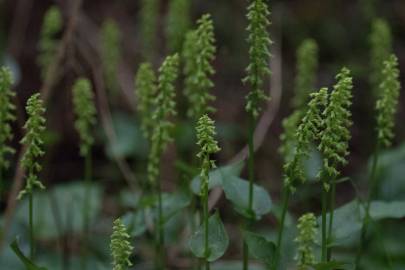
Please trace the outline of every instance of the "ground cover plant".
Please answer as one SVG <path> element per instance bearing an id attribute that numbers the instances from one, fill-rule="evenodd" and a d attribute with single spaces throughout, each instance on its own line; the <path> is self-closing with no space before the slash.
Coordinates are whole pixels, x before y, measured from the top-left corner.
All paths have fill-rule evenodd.
<path id="1" fill-rule="evenodd" d="M 405 143 L 404 104 L 401 83 L 402 41 L 396 31 L 401 28 L 390 20 L 393 5 L 369 0 L 355 1 L 353 12 L 343 11 L 327 1 L 322 5 L 343 12 L 336 23 L 332 17 L 315 14 L 321 7 L 311 1 L 303 1 L 309 8 L 292 3 L 262 0 L 230 1 L 144 0 L 119 4 L 101 0 L 98 11 L 90 1 L 73 0 L 68 3 L 32 3 L 32 8 L 42 7 L 32 58 L 37 70 L 32 74 L 41 85 L 24 83 L 31 76 L 20 50 L 27 45 L 17 42 L 28 23 L 16 16 L 8 34 L 14 41 L 4 50 L 0 72 L 0 269 L 26 270 L 109 269 L 117 270 L 142 269 L 269 270 L 405 269 L 404 223 L 405 213 Z M 22 6 L 13 4 L 16 14 L 27 12 Z M 307 17 L 295 13 L 294 9 L 311 11 Z M 353 44 L 345 45 L 340 41 L 350 39 Z"/>

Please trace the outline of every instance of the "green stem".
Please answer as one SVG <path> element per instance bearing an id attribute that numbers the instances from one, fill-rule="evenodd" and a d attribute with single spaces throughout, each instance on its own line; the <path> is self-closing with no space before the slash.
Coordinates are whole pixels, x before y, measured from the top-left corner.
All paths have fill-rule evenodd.
<path id="1" fill-rule="evenodd" d="M 282 206 L 282 210 L 280 222 L 280 228 L 278 233 L 276 250 L 275 257 L 272 269 L 276 270 L 278 266 L 281 254 L 281 248 L 283 237 L 285 224 L 285 220 L 290 198 L 291 192 L 289 188 L 290 187 L 284 187 L 283 193 Z"/>
<path id="2" fill-rule="evenodd" d="M 30 258 L 33 262 L 34 258 L 34 252 L 35 248 L 34 241 L 34 233 L 33 214 L 33 196 L 32 191 L 30 191 L 28 197 L 29 195 L 29 219 L 30 237 Z"/>
<path id="3" fill-rule="evenodd" d="M 248 142 L 248 169 L 249 187 L 248 208 L 249 214 L 252 214 L 253 210 L 254 190 L 254 135 L 255 121 L 256 123 L 254 116 L 250 113 L 249 119 Z M 247 245 L 244 240 L 243 247 L 243 270 L 248 270 L 249 268 L 249 254 L 248 245 Z"/>
<path id="4" fill-rule="evenodd" d="M 360 269 L 360 263 L 363 252 L 364 251 L 366 238 L 368 227 L 370 220 L 370 206 L 371 200 L 375 194 L 378 185 L 377 180 L 377 170 L 378 160 L 380 148 L 380 143 L 378 140 L 374 153 L 373 157 L 371 170 L 370 175 L 370 182 L 371 180 L 370 190 L 366 201 L 365 212 L 365 216 L 363 220 L 363 223 L 361 233 L 360 242 L 356 257 L 355 264 L 355 268 L 356 270 Z"/>
<path id="5" fill-rule="evenodd" d="M 335 206 L 336 188 L 336 179 L 333 179 L 332 183 L 331 184 L 331 190 L 329 193 L 329 219 L 329 224 L 327 242 L 328 245 L 327 250 L 327 261 L 330 261 L 331 259 L 332 253 L 331 244 L 333 240 L 332 239 L 333 235 L 332 234 L 333 228 L 334 210 Z"/>
<path id="6" fill-rule="evenodd" d="M 159 265 L 159 269 L 163 269 L 164 261 L 164 251 L 163 253 L 164 247 L 163 249 L 164 243 L 164 236 L 163 215 L 163 210 L 161 182 L 161 180 L 159 176 L 157 180 L 158 198 L 158 224 L 157 222 L 158 228 L 158 251 L 159 259 L 158 257 Z"/>
<path id="7" fill-rule="evenodd" d="M 321 248 L 322 246 L 321 257 L 321 262 L 326 262 L 327 260 L 327 218 L 326 214 L 327 216 L 328 192 L 322 184 L 322 239 L 321 244 L 322 242 Z M 323 183 L 323 181 L 320 182 Z"/>
<path id="8" fill-rule="evenodd" d="M 91 192 L 92 164 L 92 157 L 90 149 L 89 151 L 85 156 L 84 167 L 84 174 L 85 188 L 83 202 L 83 237 L 83 241 L 82 246 L 84 253 L 82 257 L 81 264 L 81 269 L 85 270 L 87 267 L 87 261 L 86 257 L 87 255 L 87 248 L 86 246 L 88 241 L 89 227 L 89 219 Z"/>

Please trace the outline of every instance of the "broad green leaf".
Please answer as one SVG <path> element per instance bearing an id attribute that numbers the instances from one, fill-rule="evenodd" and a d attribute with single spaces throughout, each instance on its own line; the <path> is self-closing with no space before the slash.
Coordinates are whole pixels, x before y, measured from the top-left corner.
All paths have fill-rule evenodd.
<path id="1" fill-rule="evenodd" d="M 47 270 L 46 268 L 37 266 L 37 265 L 24 255 L 22 251 L 20 249 L 18 245 L 17 240 L 15 240 L 11 243 L 10 247 L 19 258 L 24 265 L 26 269 L 27 270 Z"/>
<path id="2" fill-rule="evenodd" d="M 211 269 L 216 270 L 243 270 L 243 262 L 239 260 L 240 261 L 238 261 L 221 260 L 216 262 L 211 265 Z M 266 268 L 260 264 L 256 263 L 249 263 L 249 270 L 265 270 Z"/>
<path id="3" fill-rule="evenodd" d="M 163 217 L 164 221 L 163 222 L 165 223 L 172 217 L 180 211 L 185 208 L 189 206 L 191 202 L 191 198 L 188 194 L 182 193 L 176 193 L 172 194 L 163 194 L 162 201 L 163 199 L 162 205 L 163 203 Z"/>
<path id="4" fill-rule="evenodd" d="M 209 189 L 211 189 L 218 186 L 222 186 L 224 178 L 225 179 L 227 179 L 233 176 L 238 176 L 241 172 L 244 166 L 243 162 L 240 162 L 232 164 L 226 166 L 220 167 L 213 170 L 209 173 Z M 201 187 L 201 181 L 200 176 L 196 176 L 192 181 L 190 185 L 191 190 L 197 195 L 200 195 Z"/>
<path id="5" fill-rule="evenodd" d="M 114 156 L 118 157 L 123 158 L 134 156 L 141 158 L 146 158 L 148 151 L 148 145 L 147 141 L 144 137 L 136 121 L 133 116 L 128 114 L 122 113 L 114 113 L 112 116 L 113 125 L 115 130 L 116 135 L 116 139 L 112 142 L 108 143 L 106 151 L 109 157 L 113 157 Z"/>
<path id="6" fill-rule="evenodd" d="M 405 201 L 384 202 L 382 201 L 372 201 L 370 207 L 370 216 L 375 220 L 379 220 L 387 218 L 399 219 L 405 217 Z"/>
<path id="7" fill-rule="evenodd" d="M 48 191 L 34 193 L 34 209 L 35 213 L 34 220 L 34 228 L 36 237 L 41 238 L 56 238 L 67 233 L 80 233 L 83 229 L 83 211 L 84 199 L 86 195 L 86 185 L 82 182 L 73 182 L 71 183 L 58 185 Z M 89 203 L 89 221 L 90 225 L 94 223 L 96 218 L 100 213 L 102 197 L 102 191 L 99 185 L 92 184 L 90 188 Z M 16 215 L 15 222 L 19 224 L 24 224 L 28 227 L 28 199 L 24 199 L 18 209 Z"/>
<path id="8" fill-rule="evenodd" d="M 119 198 L 121 206 L 130 208 L 134 209 L 134 208 L 138 207 L 141 198 L 141 194 L 138 192 L 134 192 L 126 190 L 123 190 L 120 194 Z"/>
<path id="9" fill-rule="evenodd" d="M 232 177 L 223 178 L 223 188 L 227 199 L 233 203 L 235 210 L 244 216 L 250 219 L 254 219 L 258 220 L 264 215 L 270 212 L 272 207 L 272 202 L 270 196 L 266 190 L 262 187 L 254 184 L 253 193 L 254 194 L 252 207 L 253 212 L 249 212 L 249 182 L 233 175 Z"/>
<path id="10" fill-rule="evenodd" d="M 145 220 L 145 214 L 143 209 L 133 212 L 126 213 L 122 218 L 123 223 L 126 225 L 128 232 L 132 237 L 136 237 L 141 235 L 146 232 L 147 228 Z"/>
<path id="11" fill-rule="evenodd" d="M 249 252 L 251 253 L 253 257 L 261 261 L 267 265 L 270 266 L 272 262 L 274 255 L 276 247 L 276 245 L 272 242 L 268 240 L 263 236 L 258 234 L 246 231 L 244 231 L 243 234 L 244 240 L 247 244 L 249 248 Z"/>
<path id="12" fill-rule="evenodd" d="M 316 270 L 345 270 L 352 269 L 352 265 L 344 262 L 332 261 L 328 262 L 319 263 L 313 266 L 313 269 Z"/>
<path id="13" fill-rule="evenodd" d="M 196 257 L 201 258 L 206 258 L 210 262 L 214 261 L 221 257 L 225 252 L 229 244 L 229 239 L 226 231 L 217 211 L 216 213 L 209 218 L 208 227 L 208 254 L 205 254 L 205 249 L 204 245 L 205 233 L 203 224 L 199 227 L 197 231 L 192 235 L 189 241 L 189 247 L 192 252 Z"/>

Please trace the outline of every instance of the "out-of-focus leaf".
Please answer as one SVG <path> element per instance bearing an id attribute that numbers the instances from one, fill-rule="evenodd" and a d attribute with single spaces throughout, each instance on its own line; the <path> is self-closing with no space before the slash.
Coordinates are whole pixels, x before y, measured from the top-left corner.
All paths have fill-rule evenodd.
<path id="1" fill-rule="evenodd" d="M 206 258 L 210 262 L 214 261 L 221 257 L 225 252 L 229 244 L 229 239 L 226 231 L 217 211 L 216 213 L 209 218 L 208 225 L 208 254 L 205 254 L 205 244 L 204 246 L 205 233 L 203 224 L 199 227 L 197 231 L 192 235 L 189 241 L 189 247 L 192 252 L 196 257 L 201 258 Z"/>
<path id="2" fill-rule="evenodd" d="M 222 260 L 212 264 L 211 269 L 216 270 L 243 270 L 243 262 L 241 261 L 222 261 Z M 259 264 L 255 263 L 250 263 L 249 266 L 249 270 L 264 270 L 267 269 L 263 266 Z"/>
<path id="3" fill-rule="evenodd" d="M 220 167 L 213 170 L 209 173 L 209 189 L 211 189 L 217 186 L 222 186 L 223 182 L 223 180 L 229 178 L 233 176 L 238 176 L 241 172 L 244 166 L 243 162 L 240 162 L 232 164 L 226 166 Z M 200 176 L 197 176 L 192 180 L 191 185 L 191 189 L 196 195 L 200 195 L 201 185 L 201 181 Z"/>
<path id="4" fill-rule="evenodd" d="M 49 191 L 34 193 L 34 228 L 36 237 L 41 238 L 55 238 L 67 233 L 78 233 L 83 231 L 83 213 L 84 199 L 86 195 L 86 185 L 82 182 L 73 182 L 71 183 L 58 185 Z M 102 196 L 102 191 L 100 185 L 92 184 L 90 188 L 89 201 L 89 207 L 88 211 L 90 224 L 93 223 L 100 212 Z M 28 210 L 28 200 L 24 199 L 17 211 L 15 222 L 28 225 L 28 220 L 27 216 Z"/>
<path id="5" fill-rule="evenodd" d="M 254 195 L 253 197 L 252 212 L 249 211 L 249 182 L 233 175 L 232 177 L 223 178 L 223 188 L 227 199 L 231 201 L 234 205 L 235 210 L 244 216 L 250 219 L 254 219 L 258 220 L 264 215 L 270 212 L 272 207 L 272 202 L 270 196 L 266 190 L 262 186 L 254 185 L 253 189 Z"/>
<path id="6" fill-rule="evenodd" d="M 249 252 L 251 253 L 253 257 L 261 261 L 267 265 L 270 266 L 274 257 L 274 254 L 276 249 L 276 245 L 272 242 L 268 240 L 263 236 L 258 234 L 246 231 L 244 231 L 243 236 L 249 248 Z"/>
<path id="7" fill-rule="evenodd" d="M 122 218 L 123 223 L 126 225 L 128 232 L 132 237 L 136 237 L 141 235 L 146 232 L 147 228 L 145 220 L 145 218 L 143 210 L 142 209 L 137 211 L 133 212 L 126 213 Z"/>
<path id="8" fill-rule="evenodd" d="M 313 269 L 316 270 L 348 270 L 353 268 L 354 267 L 350 264 L 343 262 L 333 261 L 329 261 L 331 262 L 327 262 L 319 263 L 313 266 Z"/>
<path id="9" fill-rule="evenodd" d="M 191 202 L 191 198 L 188 194 L 182 193 L 176 193 L 172 194 L 163 194 L 163 220 L 164 224 L 165 223 L 172 217 L 180 211 L 188 206 Z"/>
<path id="10" fill-rule="evenodd" d="M 116 139 L 112 142 L 107 143 L 107 154 L 111 157 L 115 156 L 117 157 L 124 158 L 134 156 L 141 158 L 146 158 L 148 151 L 148 145 L 147 141 L 144 137 L 137 123 L 132 115 L 121 113 L 114 113 L 112 116 L 113 121 L 113 125 L 116 133 Z"/>
<path id="11" fill-rule="evenodd" d="M 312 146 L 309 155 L 309 157 L 303 161 L 305 175 L 307 180 L 313 181 L 317 179 L 317 176 L 322 167 L 322 159 L 321 155 L 317 149 L 316 147 Z"/>
<path id="12" fill-rule="evenodd" d="M 11 248 L 25 266 L 26 270 L 48 270 L 44 267 L 40 267 L 38 266 L 23 254 L 18 245 L 17 240 L 14 240 L 11 244 L 10 246 Z"/>
<path id="13" fill-rule="evenodd" d="M 132 208 L 136 208 L 138 205 L 140 201 L 141 196 L 139 193 L 135 193 L 130 191 L 125 190 L 120 193 L 120 200 L 121 206 L 126 207 Z"/>
<path id="14" fill-rule="evenodd" d="M 372 201 L 370 207 L 370 216 L 375 220 L 379 220 L 383 219 L 388 218 L 396 219 L 405 217 L 405 201 L 384 202 L 382 201 Z"/>

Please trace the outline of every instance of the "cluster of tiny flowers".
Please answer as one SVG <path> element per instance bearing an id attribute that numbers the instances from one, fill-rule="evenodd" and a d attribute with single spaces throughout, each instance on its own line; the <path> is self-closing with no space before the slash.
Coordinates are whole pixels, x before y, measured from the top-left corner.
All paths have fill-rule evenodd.
<path id="1" fill-rule="evenodd" d="M 315 241 L 316 232 L 317 232 L 316 228 L 317 224 L 316 222 L 316 218 L 313 213 L 307 213 L 300 217 L 298 221 L 298 235 L 295 241 L 298 245 L 298 250 L 297 254 L 295 258 L 297 262 L 297 270 L 307 270 L 312 269 L 311 267 L 316 263 L 314 254 L 313 249 L 313 245 Z"/>
<path id="2" fill-rule="evenodd" d="M 323 159 L 324 173 L 327 173 L 328 178 L 334 178 L 338 176 L 339 172 L 336 166 L 347 164 L 346 157 L 349 154 L 348 149 L 348 143 L 351 137 L 349 129 L 352 125 L 350 108 L 352 103 L 352 87 L 353 89 L 352 78 L 350 72 L 347 68 L 343 68 L 340 73 L 336 76 L 337 82 L 330 96 L 330 99 L 328 105 L 323 113 L 324 119 L 324 129 L 321 134 L 320 143 L 318 147 L 323 155 Z M 329 188 L 329 183 L 324 183 L 325 190 Z"/>
<path id="3" fill-rule="evenodd" d="M 201 183 L 202 186 L 201 191 L 207 190 L 208 186 L 208 174 L 211 169 L 215 167 L 215 162 L 210 159 L 210 155 L 219 152 L 220 150 L 218 143 L 215 139 L 216 132 L 214 122 L 208 115 L 203 115 L 198 121 L 196 129 L 197 133 L 197 144 L 200 148 L 200 152 L 197 155 L 202 161 L 201 171 L 200 175 L 203 181 Z"/>
<path id="4" fill-rule="evenodd" d="M 80 148 L 80 155 L 85 156 L 89 153 L 90 149 L 94 142 L 92 131 L 96 122 L 96 109 L 94 103 L 94 95 L 91 89 L 91 84 L 88 79 L 80 78 L 74 83 L 73 89 L 73 100 L 74 110 L 76 117 L 75 123 L 75 127 L 80 136 L 81 141 Z"/>
<path id="5" fill-rule="evenodd" d="M 113 224 L 113 232 L 111 238 L 110 247 L 113 259 L 113 270 L 124 270 L 133 265 L 132 264 L 129 259 L 129 258 L 132 253 L 133 248 L 130 243 L 130 237 L 125 226 L 120 219 L 116 219 Z"/>
<path id="6" fill-rule="evenodd" d="M 305 179 L 302 162 L 304 158 L 308 157 L 311 144 L 312 143 L 319 139 L 319 135 L 324 125 L 322 117 L 322 110 L 326 107 L 328 99 L 328 92 L 327 88 L 321 88 L 319 91 L 311 94 L 311 99 L 308 105 L 308 108 L 295 133 L 293 140 L 296 142 L 294 157 L 284 165 L 285 182 L 285 186 L 291 189 L 291 191 L 295 191 L 297 183 L 306 181 Z"/>
<path id="7" fill-rule="evenodd" d="M 174 84 L 178 76 L 179 62 L 179 58 L 177 54 L 167 57 L 159 69 L 158 86 L 158 95 L 155 99 L 155 111 L 153 112 L 152 119 L 154 126 L 151 139 L 151 148 L 148 160 L 148 174 L 150 182 L 154 184 L 159 174 L 159 163 L 160 157 L 168 143 L 172 141 L 172 137 L 171 132 L 174 124 L 170 120 L 170 118 L 176 115 L 175 90 Z"/>
<path id="8" fill-rule="evenodd" d="M 386 147 L 390 146 L 394 135 L 393 129 L 395 124 L 395 115 L 397 111 L 399 94 L 400 94 L 400 86 L 399 77 L 398 60 L 395 55 L 391 55 L 388 60 L 384 62 L 384 68 L 382 73 L 384 78 L 380 86 L 380 97 L 376 104 L 377 116 L 377 125 L 378 139 L 381 144 Z"/>
<path id="9" fill-rule="evenodd" d="M 15 95 L 11 88 L 13 82 L 12 79 L 11 71 L 7 68 L 2 67 L 0 70 L 0 170 L 4 168 L 8 168 L 9 164 L 8 160 L 6 159 L 6 155 L 15 153 L 14 149 L 7 145 L 7 142 L 13 138 L 11 122 L 15 120 L 14 111 L 15 111 L 15 107 L 12 102 Z"/>
<path id="10" fill-rule="evenodd" d="M 260 103 L 269 99 L 268 98 L 262 88 L 263 88 L 264 80 L 266 75 L 270 75 L 270 71 L 268 67 L 270 55 L 271 56 L 269 48 L 272 42 L 269 35 L 268 29 L 267 29 L 270 24 L 269 18 L 270 14 L 268 6 L 264 0 L 252 0 L 252 3 L 248 7 L 248 12 L 247 16 L 249 23 L 247 28 L 248 34 L 247 40 L 249 45 L 249 57 L 250 59 L 248 67 L 246 68 L 247 76 L 242 80 L 251 86 L 251 90 L 247 96 L 246 111 L 251 114 L 253 118 L 257 118 L 261 110 Z"/>
<path id="11" fill-rule="evenodd" d="M 55 6 L 51 6 L 47 11 L 44 17 L 44 21 L 42 25 L 39 44 L 39 51 L 38 63 L 41 68 L 41 73 L 43 78 L 45 78 L 48 71 L 48 69 L 52 62 L 57 50 L 58 42 L 55 38 L 55 35 L 61 31 L 63 22 L 62 16 L 60 10 Z"/>
<path id="12" fill-rule="evenodd" d="M 215 111 L 208 103 L 216 98 L 208 92 L 214 85 L 210 78 L 215 72 L 211 63 L 214 59 L 216 50 L 214 43 L 215 43 L 214 29 L 213 22 L 209 14 L 205 14 L 197 21 L 198 29 L 191 31 L 187 34 L 182 54 L 184 61 L 185 88 L 184 93 L 188 100 L 190 105 L 188 111 L 188 116 L 198 119 L 201 115 Z"/>
<path id="13" fill-rule="evenodd" d="M 46 121 L 44 117 L 45 109 L 39 93 L 38 93 L 31 96 L 27 102 L 26 110 L 28 114 L 28 119 L 24 126 L 26 133 L 21 142 L 21 143 L 27 147 L 22 159 L 22 165 L 27 172 L 27 179 L 25 188 L 19 193 L 18 198 L 21 199 L 26 194 L 32 193 L 34 188 L 37 187 L 41 189 L 45 188 L 36 175 L 41 171 L 42 167 L 37 159 L 45 154 L 43 148 L 44 143 L 43 138 L 43 134 L 45 130 L 45 123 Z"/>

